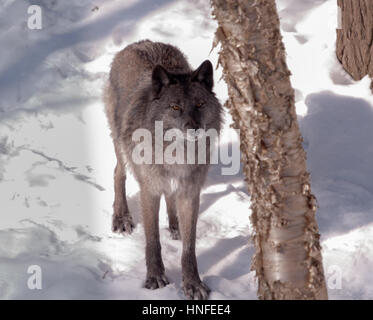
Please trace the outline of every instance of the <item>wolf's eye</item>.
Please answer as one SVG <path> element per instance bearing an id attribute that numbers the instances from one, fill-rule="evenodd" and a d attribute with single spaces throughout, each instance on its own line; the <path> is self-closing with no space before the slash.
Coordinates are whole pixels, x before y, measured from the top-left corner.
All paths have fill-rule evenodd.
<path id="1" fill-rule="evenodd" d="M 204 104 L 204 102 L 200 102 L 196 104 L 196 107 L 199 108 L 203 106 Z"/>
<path id="2" fill-rule="evenodd" d="M 171 105 L 171 108 L 176 111 L 180 110 L 181 108 L 177 105 Z"/>

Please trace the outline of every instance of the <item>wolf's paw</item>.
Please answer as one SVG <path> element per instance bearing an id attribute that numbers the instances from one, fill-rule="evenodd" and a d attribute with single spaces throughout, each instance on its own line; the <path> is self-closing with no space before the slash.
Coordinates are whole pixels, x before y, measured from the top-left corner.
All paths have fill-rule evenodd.
<path id="1" fill-rule="evenodd" d="M 132 217 L 128 214 L 126 215 L 113 215 L 112 226 L 112 231 L 116 233 L 124 233 L 131 234 L 135 226 L 132 220 Z"/>
<path id="2" fill-rule="evenodd" d="M 181 239 L 180 232 L 178 228 L 169 228 L 171 237 L 174 240 L 179 240 Z"/>
<path id="3" fill-rule="evenodd" d="M 166 276 L 163 274 L 164 275 L 154 276 L 148 276 L 145 282 L 145 288 L 153 290 L 155 289 L 162 288 L 169 284 L 169 282 Z"/>
<path id="4" fill-rule="evenodd" d="M 196 281 L 188 281 L 183 283 L 183 287 L 184 293 L 187 299 L 190 300 L 207 300 L 210 292 L 210 290 L 202 281 L 198 280 Z"/>

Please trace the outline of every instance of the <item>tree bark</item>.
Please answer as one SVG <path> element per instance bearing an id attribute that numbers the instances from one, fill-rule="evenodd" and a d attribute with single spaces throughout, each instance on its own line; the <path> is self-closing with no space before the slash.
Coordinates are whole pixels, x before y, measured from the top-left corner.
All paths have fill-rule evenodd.
<path id="1" fill-rule="evenodd" d="M 252 264 L 258 279 L 258 296 L 262 299 L 327 299 L 327 292 L 324 277 L 318 228 L 315 218 L 317 204 L 310 187 L 310 177 L 306 170 L 306 156 L 302 146 L 302 140 L 295 111 L 294 94 L 290 81 L 290 73 L 287 67 L 275 0 L 212 0 L 213 14 L 219 25 L 216 35 L 215 45 L 221 43 L 219 62 L 223 67 L 225 80 L 228 86 L 229 98 L 226 104 L 230 111 L 236 128 L 240 129 L 241 148 L 244 164 L 244 173 L 246 177 L 251 198 L 252 222 L 255 233 L 253 238 L 256 251 Z"/>
<path id="2" fill-rule="evenodd" d="M 357 81 L 368 75 L 373 79 L 373 0 L 338 0 L 338 6 L 340 7 L 341 11 L 342 24 L 341 29 L 337 29 L 337 36 L 336 51 L 338 59 L 341 63 L 346 71 L 350 74 L 353 79 Z M 373 82 L 372 80 L 371 89 L 373 93 Z"/>

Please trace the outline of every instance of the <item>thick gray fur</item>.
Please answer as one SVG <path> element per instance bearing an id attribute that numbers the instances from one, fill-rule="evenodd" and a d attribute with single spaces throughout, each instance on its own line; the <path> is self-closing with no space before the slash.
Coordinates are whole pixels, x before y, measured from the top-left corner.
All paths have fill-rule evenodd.
<path id="1" fill-rule="evenodd" d="M 111 130 L 117 161 L 114 176 L 115 197 L 114 201 L 113 232 L 131 232 L 134 226 L 127 204 L 125 185 L 127 166 L 131 169 L 140 186 L 140 196 L 146 240 L 146 255 L 147 275 L 144 287 L 151 289 L 163 287 L 169 283 L 166 277 L 161 255 L 158 220 L 160 199 L 163 194 L 166 200 L 170 231 L 173 239 L 182 238 L 183 243 L 182 260 L 183 288 L 187 299 L 207 299 L 210 289 L 200 280 L 195 252 L 196 226 L 199 210 L 200 192 L 205 180 L 209 164 L 135 164 L 132 158 L 132 151 L 136 144 L 131 138 L 135 129 L 144 128 L 152 132 L 154 149 L 154 121 L 163 121 L 164 130 L 178 128 L 184 132 L 188 129 L 215 129 L 219 132 L 222 120 L 222 108 L 212 91 L 213 83 L 213 72 L 211 63 L 206 61 L 194 72 L 183 55 L 175 46 L 145 40 L 129 45 L 115 56 L 112 64 L 109 81 L 105 93 L 106 112 Z M 172 107 L 178 105 L 177 111 Z"/>

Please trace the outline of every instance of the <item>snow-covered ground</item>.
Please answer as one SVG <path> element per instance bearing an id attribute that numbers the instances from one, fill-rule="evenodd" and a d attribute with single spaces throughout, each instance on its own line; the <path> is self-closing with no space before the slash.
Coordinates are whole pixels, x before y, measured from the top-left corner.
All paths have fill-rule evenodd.
<path id="1" fill-rule="evenodd" d="M 187 55 L 192 66 L 196 67 L 206 58 L 217 64 L 218 48 L 211 51 L 216 22 L 210 17 L 208 1 L 202 0 L 76 0 L 72 1 L 40 0 L 43 10 L 42 30 L 30 30 L 27 26 L 27 8 L 34 2 L 23 0 L 0 0 L 0 204 L 0 299 L 182 299 L 180 259 L 182 243 L 169 239 L 164 201 L 161 206 L 160 222 L 162 249 L 166 272 L 172 284 L 153 292 L 142 287 L 146 271 L 144 261 L 144 240 L 136 181 L 130 176 L 127 181 L 129 206 L 137 225 L 133 235 L 120 236 L 111 232 L 111 219 L 113 195 L 113 171 L 116 160 L 101 100 L 102 86 L 115 53 L 130 43 L 146 38 L 175 44 Z M 373 171 L 371 165 L 373 157 L 373 109 L 368 77 L 355 84 L 338 64 L 334 54 L 337 11 L 336 0 L 278 0 L 283 34 L 296 95 L 297 110 L 307 152 L 313 190 L 319 200 L 318 220 L 322 236 L 323 252 L 330 299 L 373 299 L 373 281 L 369 271 L 373 268 Z M 234 176 L 221 176 L 221 164 L 212 168 L 201 198 L 201 207 L 197 235 L 197 253 L 201 278 L 212 288 L 211 299 L 256 299 L 256 279 L 249 266 L 254 249 L 250 241 L 250 200 L 241 173 Z M 40 266 L 42 273 L 42 289 L 30 290 L 27 284 L 31 275 L 27 271 L 31 265 Z M 217 96 L 223 103 L 228 95 L 219 67 L 215 75 Z M 227 129 L 223 134 L 222 144 L 229 141 Z M 231 121 L 227 114 L 226 128 Z"/>

